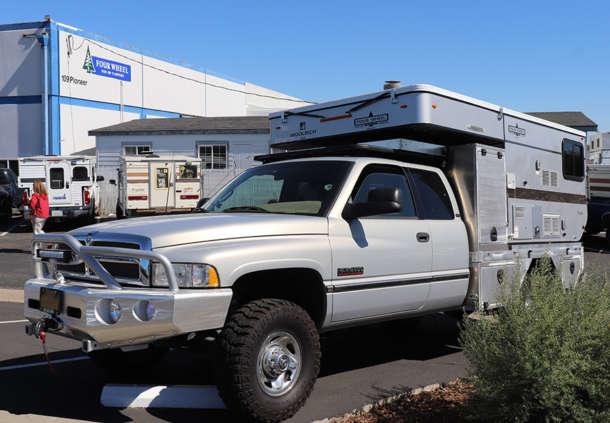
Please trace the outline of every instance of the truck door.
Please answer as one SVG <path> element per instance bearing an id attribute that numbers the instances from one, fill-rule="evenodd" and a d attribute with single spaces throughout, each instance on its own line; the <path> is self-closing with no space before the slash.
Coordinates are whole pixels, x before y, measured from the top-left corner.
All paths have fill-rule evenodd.
<path id="1" fill-rule="evenodd" d="M 70 164 L 62 161 L 63 162 L 48 162 L 47 169 L 47 179 L 49 182 L 47 188 L 49 192 L 49 203 L 50 207 L 55 207 L 59 206 L 70 205 L 72 202 L 70 190 L 71 173 Z M 51 213 L 52 216 L 61 216 L 60 211 L 56 211 Z"/>
<path id="2" fill-rule="evenodd" d="M 175 177 L 174 164 L 171 162 L 150 162 L 152 179 L 150 208 L 173 208 L 175 204 Z"/>
<path id="3" fill-rule="evenodd" d="M 402 210 L 398 213 L 364 217 L 349 221 L 339 218 L 330 220 L 329 231 L 333 262 L 333 322 L 415 310 L 424 306 L 428 295 L 432 256 L 432 248 L 428 238 L 429 228 L 427 221 L 418 219 L 413 196 L 405 171 L 401 167 L 384 165 L 368 165 L 362 172 L 351 196 L 351 202 L 366 202 L 371 190 L 384 187 L 400 188 L 402 198 Z"/>

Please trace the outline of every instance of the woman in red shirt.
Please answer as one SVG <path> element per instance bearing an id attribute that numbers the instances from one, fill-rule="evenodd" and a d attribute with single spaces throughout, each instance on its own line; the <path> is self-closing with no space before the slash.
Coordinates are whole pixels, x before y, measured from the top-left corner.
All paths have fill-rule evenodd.
<path id="1" fill-rule="evenodd" d="M 31 210 L 31 221 L 34 234 L 44 234 L 43 228 L 46 221 L 49 216 L 49 203 L 47 191 L 45 185 L 38 180 L 35 180 L 33 185 L 34 193 L 31 198 L 29 206 Z"/>

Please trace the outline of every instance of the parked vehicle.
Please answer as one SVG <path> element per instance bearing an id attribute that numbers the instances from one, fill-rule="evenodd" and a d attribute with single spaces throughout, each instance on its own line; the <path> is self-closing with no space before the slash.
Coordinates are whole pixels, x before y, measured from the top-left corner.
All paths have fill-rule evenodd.
<path id="1" fill-rule="evenodd" d="M 19 171 L 18 184 L 24 191 L 23 203 L 24 207 L 24 217 L 29 218 L 28 198 L 33 194 L 33 182 L 38 179 L 46 185 L 49 197 L 50 215 L 49 219 L 58 220 L 82 217 L 95 217 L 95 200 L 97 192 L 97 187 L 95 173 L 95 158 L 86 156 L 36 156 L 32 157 L 19 159 Z"/>
<path id="2" fill-rule="evenodd" d="M 17 178 L 14 172 L 8 168 L 0 168 L 0 217 L 4 223 L 12 220 L 13 208 L 18 208 L 21 200 L 20 191 L 17 186 Z"/>
<path id="3" fill-rule="evenodd" d="M 610 133 L 599 133 L 591 136 L 591 141 L 588 153 L 588 170 L 587 174 L 588 182 L 588 197 L 589 201 L 588 210 L 588 218 L 585 230 L 587 233 L 594 234 L 605 231 L 607 244 L 610 248 Z"/>
<path id="4" fill-rule="evenodd" d="M 182 216 L 144 218 L 80 228 L 67 234 L 35 236 L 33 246 L 36 277 L 25 283 L 26 332 L 39 336 L 41 329 L 82 341 L 83 351 L 102 355 L 169 342 L 187 346 L 198 338 L 215 337 L 218 344 L 219 391 L 227 406 L 243 418 L 269 422 L 289 418 L 303 405 L 312 390 L 320 367 L 319 333 L 343 327 L 451 310 L 486 311 L 499 306 L 498 294 L 503 283 L 515 277 L 523 281 L 534 261 L 549 255 L 568 286 L 576 282 L 583 267 L 582 229 L 586 220 L 583 132 L 431 86 L 413 85 L 269 115 L 273 154 L 259 157 L 264 165 L 247 170 L 209 199 L 200 213 Z M 353 145 L 357 143 L 400 138 L 423 141 L 405 144 L 406 151 Z"/>
<path id="5" fill-rule="evenodd" d="M 202 190 L 201 160 L 195 157 L 181 156 L 122 156 L 120 160 L 120 178 L 118 216 L 130 216 L 136 213 L 142 213 L 192 210 L 197 207 Z"/>

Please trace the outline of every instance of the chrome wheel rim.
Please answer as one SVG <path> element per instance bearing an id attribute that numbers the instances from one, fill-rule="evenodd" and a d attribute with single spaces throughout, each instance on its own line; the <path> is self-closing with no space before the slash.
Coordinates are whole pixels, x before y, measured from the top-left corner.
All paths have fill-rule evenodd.
<path id="1" fill-rule="evenodd" d="M 282 396 L 293 388 L 300 374 L 302 363 L 302 357 L 300 345 L 294 336 L 288 332 L 278 331 L 270 334 L 263 343 L 259 351 L 257 361 L 257 377 L 259 385 L 264 392 L 271 396 Z"/>

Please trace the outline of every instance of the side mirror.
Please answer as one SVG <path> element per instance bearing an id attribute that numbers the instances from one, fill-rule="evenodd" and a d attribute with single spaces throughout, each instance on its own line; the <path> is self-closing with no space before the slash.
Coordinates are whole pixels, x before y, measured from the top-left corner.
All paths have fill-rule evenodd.
<path id="1" fill-rule="evenodd" d="M 198 201 L 197 206 L 196 208 L 199 209 L 209 200 L 209 197 L 205 198 L 203 198 Z"/>
<path id="2" fill-rule="evenodd" d="M 96 178 L 96 182 L 99 182 L 104 181 L 104 176 L 102 176 L 98 175 Z"/>
<path id="3" fill-rule="evenodd" d="M 398 212 L 402 210 L 402 204 L 401 191 L 397 188 L 378 188 L 369 192 L 368 197 L 368 201 L 363 203 L 350 203 L 346 205 L 341 216 L 347 220 L 352 220 L 361 217 L 392 213 Z"/>

